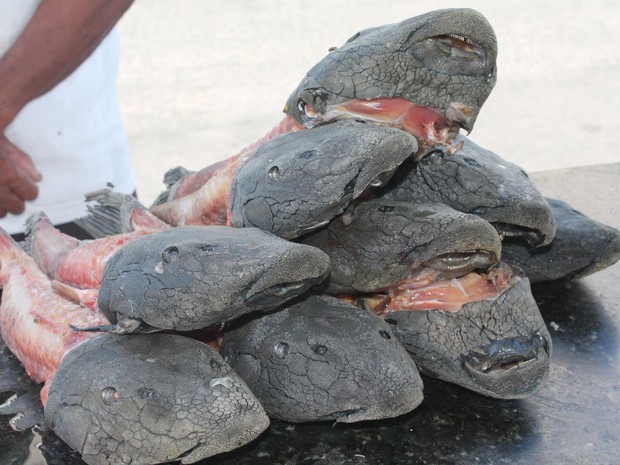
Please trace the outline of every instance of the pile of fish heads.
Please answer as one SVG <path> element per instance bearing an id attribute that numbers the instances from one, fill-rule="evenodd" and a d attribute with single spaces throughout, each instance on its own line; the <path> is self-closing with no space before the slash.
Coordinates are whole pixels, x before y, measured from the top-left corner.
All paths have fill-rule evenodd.
<path id="1" fill-rule="evenodd" d="M 186 371 L 189 384 L 162 378 L 172 397 L 184 400 L 208 427 L 230 420 L 235 434 L 244 428 L 256 435 L 267 426 L 261 414 L 240 426 L 227 416 L 212 418 L 201 410 L 200 396 L 221 397 L 223 413 L 232 409 L 227 396 L 239 373 L 271 417 L 291 421 L 359 421 L 394 417 L 416 408 L 424 398 L 419 371 L 492 397 L 517 398 L 532 394 L 548 376 L 552 341 L 532 296 L 527 275 L 536 280 L 581 277 L 615 263 L 620 255 L 620 233 L 583 216 L 562 203 L 542 198 L 523 170 L 458 134 L 453 144 L 459 151 L 428 147 L 404 131 L 359 120 L 331 121 L 315 117 L 351 99 L 402 98 L 437 109 L 469 132 L 495 82 L 497 45 L 492 29 L 481 15 L 470 10 L 442 10 L 384 27 L 361 31 L 309 71 L 284 108 L 304 129 L 267 142 L 238 169 L 232 182 L 230 203 L 233 228 L 215 226 L 175 228 L 132 241 L 108 262 L 98 304 L 117 332 L 192 330 L 225 322 L 221 350 L 224 360 L 197 351 L 189 338 L 160 334 L 122 336 L 107 334 L 71 352 L 50 392 L 46 416 L 55 429 L 74 444 L 92 445 L 87 438 L 96 434 L 89 419 L 105 404 L 115 409 L 121 420 L 137 408 L 152 428 L 158 427 L 158 410 L 148 403 L 154 393 L 138 388 L 142 401 L 127 406 L 102 386 L 94 386 L 90 394 L 72 393 L 76 386 L 98 377 L 91 371 L 127 359 L 127 381 L 153 359 Z M 439 268 L 444 279 L 454 279 L 466 273 L 485 272 L 502 260 L 513 264 L 511 285 L 495 299 L 464 304 L 460 310 L 397 311 L 378 316 L 357 305 L 358 297 L 384 292 L 423 267 Z M 165 451 L 167 460 L 193 461 L 233 447 L 221 434 L 222 449 L 186 441 L 185 432 L 202 425 L 182 426 L 164 432 L 180 443 Z M 164 459 L 148 455 L 134 421 L 123 429 L 130 437 L 125 453 L 148 463 Z M 80 450 L 89 463 L 106 463 L 99 443 L 92 451 Z M 211 391 L 202 393 L 196 375 L 212 379 Z M 364 65 L 352 70 L 350 57 L 361 57 Z M 197 360 L 203 358 L 205 371 L 196 373 Z M 459 36 L 476 39 L 465 46 Z M 375 69 L 393 70 L 377 77 Z M 238 446 L 247 440 L 231 435 Z M 152 431 L 154 442 L 163 431 Z"/>
<path id="2" fill-rule="evenodd" d="M 330 166 L 340 166 L 340 160 L 350 158 L 349 166 L 355 166 L 355 160 L 368 138 L 347 137 L 345 131 L 370 133 L 378 129 L 375 125 L 352 121 L 347 124 L 337 123 L 282 136 L 261 148 L 247 165 L 236 173 L 231 198 L 234 226 L 254 225 L 253 215 L 263 228 L 315 247 L 325 251 L 330 257 L 330 273 L 319 291 L 332 294 L 360 294 L 385 291 L 425 264 L 443 262 L 448 270 L 453 262 L 453 276 L 487 269 L 502 259 L 511 265 L 518 281 L 494 300 L 467 303 L 456 313 L 439 310 L 394 312 L 386 316 L 395 335 L 406 348 L 423 373 L 454 383 L 491 397 L 506 398 L 526 397 L 536 391 L 548 376 L 551 352 L 551 339 L 532 295 L 527 276 L 531 274 L 536 281 L 581 276 L 608 266 L 618 260 L 620 253 L 620 233 L 576 213 L 570 218 L 556 201 L 547 201 L 535 187 L 524 170 L 460 135 L 461 149 L 453 155 L 440 148 L 417 162 L 408 156 L 396 169 L 382 173 L 377 182 L 369 184 L 363 194 L 356 196 L 325 225 L 325 217 L 307 220 L 319 198 L 345 199 L 349 191 L 346 187 L 350 176 L 337 183 L 339 171 L 330 172 Z M 322 142 L 330 131 L 332 140 L 342 139 L 346 144 L 332 143 L 331 163 L 317 163 L 324 182 L 312 167 L 313 157 L 324 158 L 325 143 L 317 154 L 312 149 L 311 134 L 318 131 Z M 235 354 L 239 341 L 224 337 L 224 351 Z M 255 363 L 268 372 L 269 358 L 254 357 Z M 300 210 L 306 220 L 303 228 L 295 228 Z M 390 153 L 376 151 L 374 156 L 390 158 Z M 583 248 L 582 236 L 587 234 L 589 247 Z M 295 187 L 291 186 L 291 172 L 297 176 Z M 245 361 L 243 372 L 256 372 L 258 367 L 249 370 Z M 237 369 L 238 358 L 231 357 L 231 365 Z M 259 391 L 274 391 L 266 383 Z M 254 350 L 265 350 L 257 341 Z M 248 374 L 247 380 L 257 383 L 256 378 Z M 576 214 L 584 223 L 574 224 Z M 244 345 L 256 339 L 248 336 Z M 259 213 L 252 211 L 257 204 Z M 502 256 L 505 247 L 509 252 Z"/>

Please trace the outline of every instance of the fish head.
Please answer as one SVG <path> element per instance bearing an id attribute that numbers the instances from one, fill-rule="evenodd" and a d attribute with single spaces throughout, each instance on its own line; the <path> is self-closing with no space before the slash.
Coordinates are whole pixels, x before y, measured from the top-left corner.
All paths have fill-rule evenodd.
<path id="1" fill-rule="evenodd" d="M 435 150 L 416 163 L 408 166 L 399 175 L 399 180 L 385 196 L 392 199 L 416 202 L 438 202 L 446 204 L 457 210 L 477 215 L 493 224 L 503 237 L 526 244 L 531 248 L 547 245 L 553 239 L 555 232 L 555 221 L 549 205 L 522 168 L 505 160 L 496 154 L 479 146 L 461 134 L 454 141 L 463 145 L 456 154 L 451 155 L 442 150 Z"/>
<path id="2" fill-rule="evenodd" d="M 323 296 L 310 296 L 279 311 L 252 320 L 224 334 L 221 352 L 224 358 L 247 383 L 260 400 L 271 417 L 294 422 L 334 420 L 338 422 L 351 422 L 389 418 L 408 412 L 418 406 L 422 400 L 422 384 L 415 365 L 381 318 L 334 298 Z"/>
<path id="3" fill-rule="evenodd" d="M 490 397 L 506 399 L 524 398 L 535 392 L 547 378 L 550 370 L 551 338 L 532 295 L 527 278 L 521 278 L 495 299 L 466 303 L 460 310 L 453 312 L 438 310 L 416 311 L 394 311 L 385 316 L 386 321 L 411 355 L 422 373 L 453 383 Z"/>
<path id="4" fill-rule="evenodd" d="M 349 204 L 373 189 L 379 189 L 387 183 L 397 168 L 417 150 L 417 143 L 414 137 L 400 130 L 350 120 L 283 135 L 265 144 L 236 171 L 231 190 L 232 224 L 237 227 L 255 226 L 287 239 L 292 239 L 324 226 L 336 216 L 342 213 Z"/>
<path id="5" fill-rule="evenodd" d="M 231 319 L 255 310 L 267 310 L 301 294 L 322 280 L 329 270 L 328 257 L 321 251 L 312 247 L 287 241 L 255 228 L 238 229 L 221 226 L 186 226 L 173 228 L 132 241 L 118 251 L 107 263 L 98 299 L 99 307 L 113 323 L 126 319 L 136 319 L 158 329 L 193 330 Z"/>
<path id="6" fill-rule="evenodd" d="M 377 198 L 357 204 L 323 230 L 305 237 L 303 241 L 326 252 L 330 256 L 331 269 L 326 288 L 327 292 L 363 293 L 378 292 L 396 285 L 401 281 L 424 270 L 431 269 L 441 273 L 443 279 L 461 276 L 477 269 L 486 269 L 500 260 L 501 244 L 499 236 L 491 224 L 477 216 L 459 212 L 446 205 L 438 203 L 414 203 Z"/>
<path id="7" fill-rule="evenodd" d="M 342 46 L 332 51 L 311 69 L 287 101 L 285 112 L 306 128 L 338 118 L 346 118 L 360 110 L 356 117 L 377 116 L 372 109 L 359 109 L 354 102 L 372 102 L 387 99 L 415 104 L 411 109 L 414 113 L 420 110 L 423 114 L 409 116 L 421 119 L 420 125 L 437 124 L 448 128 L 451 138 L 462 127 L 470 132 L 479 111 L 494 86 L 496 79 L 497 42 L 494 31 L 483 15 L 473 9 L 447 9 L 434 11 L 396 23 L 364 30 L 354 35 Z M 356 110 L 351 110 L 351 102 Z M 432 109 L 428 113 L 423 109 Z"/>
<path id="8" fill-rule="evenodd" d="M 556 231 L 552 241 L 544 247 L 532 248 L 526 243 L 508 238 L 503 241 L 502 249 L 505 260 L 522 268 L 532 283 L 566 278 L 571 279 L 578 279 L 609 267 L 620 260 L 620 231 L 614 227 L 600 223 L 575 210 L 565 202 L 555 199 L 546 198 L 556 222 Z"/>
<path id="9" fill-rule="evenodd" d="M 93 465 L 116 463 L 153 464 L 179 460 L 183 463 L 192 463 L 207 457 L 236 448 L 256 438 L 268 425 L 268 419 L 262 407 L 241 379 L 226 365 L 218 354 L 206 345 L 194 340 L 176 335 L 157 334 L 124 336 L 106 334 L 91 339 L 68 352 L 63 359 L 51 385 L 45 409 L 45 420 L 59 437 L 79 452 L 87 463 Z"/>

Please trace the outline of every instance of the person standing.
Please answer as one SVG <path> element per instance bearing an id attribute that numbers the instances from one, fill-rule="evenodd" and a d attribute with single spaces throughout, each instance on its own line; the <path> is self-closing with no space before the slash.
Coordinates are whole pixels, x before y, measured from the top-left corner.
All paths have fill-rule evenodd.
<path id="1" fill-rule="evenodd" d="M 119 107 L 117 84 L 120 45 L 116 24 L 131 5 L 133 0 L 0 0 L 0 227 L 18 239 L 22 239 L 26 218 L 35 211 L 44 211 L 60 229 L 78 237 L 84 234 L 72 221 L 85 213 L 84 194 L 111 184 L 121 193 L 135 193 L 135 178 Z"/>

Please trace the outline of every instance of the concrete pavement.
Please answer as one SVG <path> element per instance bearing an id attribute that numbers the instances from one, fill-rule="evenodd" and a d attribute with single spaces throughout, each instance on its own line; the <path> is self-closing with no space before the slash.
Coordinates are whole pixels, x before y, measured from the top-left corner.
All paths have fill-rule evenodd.
<path id="1" fill-rule="evenodd" d="M 434 9 L 450 7 L 472 7 L 484 13 L 494 27 L 499 41 L 498 83 L 482 111 L 471 136 L 477 142 L 531 172 L 590 164 L 620 162 L 620 151 L 617 140 L 620 131 L 620 2 L 605 0 L 586 2 L 567 0 L 500 2 L 492 0 L 449 1 L 361 0 L 356 1 L 226 0 L 137 1 L 121 21 L 122 51 L 120 83 L 122 107 L 137 173 L 141 198 L 148 205 L 163 187 L 161 180 L 166 170 L 180 164 L 194 170 L 233 154 L 262 135 L 282 118 L 281 108 L 306 71 L 333 46 L 338 46 L 360 29 L 397 21 Z"/>

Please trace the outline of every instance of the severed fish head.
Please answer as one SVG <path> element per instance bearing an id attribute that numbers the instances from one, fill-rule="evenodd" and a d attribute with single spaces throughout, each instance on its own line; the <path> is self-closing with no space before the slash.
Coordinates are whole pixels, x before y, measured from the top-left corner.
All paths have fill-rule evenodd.
<path id="1" fill-rule="evenodd" d="M 331 293 L 367 293 L 378 292 L 396 285 L 400 281 L 427 269 L 432 269 L 441 274 L 442 280 L 462 276 L 474 270 L 486 269 L 500 260 L 501 244 L 498 234 L 490 223 L 474 215 L 465 214 L 440 203 L 412 203 L 378 198 L 359 203 L 352 207 L 322 230 L 303 238 L 304 243 L 318 248 L 330 255 L 331 271 L 324 288 Z"/>
<path id="2" fill-rule="evenodd" d="M 59 437 L 78 451 L 89 465 L 128 463 L 146 465 L 180 460 L 184 463 L 192 463 L 213 455 L 233 449 L 253 440 L 268 426 L 269 421 L 262 407 L 244 383 L 211 348 L 197 341 L 176 335 L 155 334 L 124 336 L 105 334 L 79 345 L 65 355 L 51 385 L 45 409 L 45 420 Z"/>
<path id="3" fill-rule="evenodd" d="M 531 248 L 546 245 L 553 239 L 555 232 L 555 221 L 549 205 L 522 168 L 481 147 L 461 134 L 454 141 L 463 144 L 457 154 L 450 155 L 441 150 L 434 151 L 418 162 L 403 167 L 402 171 L 398 173 L 398 180 L 386 194 L 386 198 L 412 202 L 435 202 L 444 203 L 459 211 L 477 215 L 494 224 L 502 236 L 511 241 L 521 242 Z"/>
<path id="4" fill-rule="evenodd" d="M 133 330 L 132 322 L 158 329 L 192 330 L 233 319 L 248 312 L 269 310 L 305 292 L 324 278 L 328 271 L 329 261 L 325 253 L 312 247 L 287 241 L 257 228 L 233 228 L 222 226 L 186 226 L 174 228 L 142 237 L 124 246 L 107 263 L 98 300 L 99 307 L 121 333 L 123 326 Z"/>
<path id="5" fill-rule="evenodd" d="M 352 422 L 390 418 L 409 412 L 423 402 L 422 383 L 415 365 L 384 321 L 380 318 L 341 300 L 332 297 L 311 295 L 274 313 L 261 316 L 225 332 L 221 352 L 224 358 L 248 384 L 264 406 L 269 416 L 291 422 L 323 421 Z"/>
<path id="6" fill-rule="evenodd" d="M 530 247 L 525 242 L 508 239 L 503 242 L 503 254 L 506 261 L 522 268 L 532 283 L 561 279 L 578 279 L 604 269 L 616 263 L 620 258 L 620 231 L 611 226 L 600 223 L 575 210 L 565 202 L 554 199 L 546 199 L 550 207 L 556 223 L 556 231 L 552 241 L 547 245 L 535 248 Z"/>
<path id="7" fill-rule="evenodd" d="M 506 399 L 514 399 L 526 397 L 534 393 L 548 377 L 551 357 L 551 338 L 531 292 L 527 278 L 520 278 L 496 298 L 465 303 L 458 311 L 433 310 L 395 311 L 384 315 L 386 321 L 411 355 L 421 372 L 430 376 L 450 382 L 490 397 Z"/>
<path id="8" fill-rule="evenodd" d="M 364 30 L 354 35 L 342 46 L 332 51 L 311 69 L 287 101 L 284 111 L 303 126 L 308 127 L 345 118 L 358 118 L 382 124 L 400 127 L 415 135 L 421 147 L 450 144 L 461 127 L 471 132 L 479 111 L 494 86 L 496 79 L 497 42 L 494 31 L 483 15 L 472 9 L 446 9 L 431 12 L 396 23 Z"/>
<path id="9" fill-rule="evenodd" d="M 256 226 L 287 239 L 292 239 L 322 227 L 342 212 L 355 200 L 367 195 L 369 191 L 383 187 L 390 179 L 396 169 L 418 149 L 415 138 L 400 130 L 352 121 L 342 121 L 333 124 L 283 135 L 265 144 L 236 171 L 232 186 L 231 195 L 232 224 L 237 227 Z"/>

